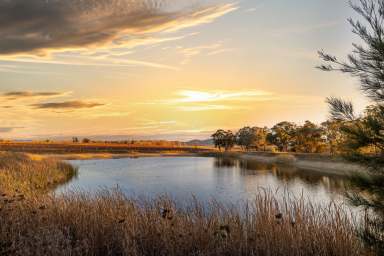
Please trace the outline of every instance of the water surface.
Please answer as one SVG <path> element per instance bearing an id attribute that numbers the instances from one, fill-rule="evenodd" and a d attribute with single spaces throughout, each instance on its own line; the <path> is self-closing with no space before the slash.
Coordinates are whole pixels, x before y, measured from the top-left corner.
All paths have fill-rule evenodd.
<path id="1" fill-rule="evenodd" d="M 215 199 L 221 202 L 236 203 L 247 200 L 252 200 L 261 189 L 284 192 L 284 191 L 298 197 L 302 196 L 312 202 L 326 204 L 332 201 L 342 202 L 346 182 L 345 178 L 300 169 L 290 166 L 278 166 L 270 164 L 265 164 L 251 160 L 240 160 L 224 158 L 182 157 L 155 157 L 151 158 L 94 160 L 78 160 L 70 162 L 79 168 L 79 176 L 58 189 L 59 193 L 71 190 L 77 190 L 94 192 L 103 188 L 114 188 L 118 187 L 128 196 L 143 196 L 153 198 L 164 193 L 181 202 L 189 199 L 194 195 L 199 201 L 206 202 Z"/>

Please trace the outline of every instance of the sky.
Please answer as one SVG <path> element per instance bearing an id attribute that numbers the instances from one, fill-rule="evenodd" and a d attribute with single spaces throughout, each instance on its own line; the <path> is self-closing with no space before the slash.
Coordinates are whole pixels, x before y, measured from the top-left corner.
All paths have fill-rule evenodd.
<path id="1" fill-rule="evenodd" d="M 236 130 L 244 126 L 272 126 L 281 121 L 292 121 L 300 124 L 307 120 L 320 123 L 328 118 L 328 112 L 325 97 L 340 96 L 355 103 L 359 111 L 368 103 L 360 93 L 358 81 L 343 74 L 324 72 L 314 68 L 321 64 L 317 52 L 322 49 L 343 59 L 352 49 L 352 42 L 360 42 L 352 33 L 347 19 L 355 16 L 345 0 L 340 0 L 175 0 L 0 0 L 0 138 L 35 139 L 80 136 L 112 138 L 137 138 L 183 140 L 208 138 L 213 131 L 220 128 Z"/>

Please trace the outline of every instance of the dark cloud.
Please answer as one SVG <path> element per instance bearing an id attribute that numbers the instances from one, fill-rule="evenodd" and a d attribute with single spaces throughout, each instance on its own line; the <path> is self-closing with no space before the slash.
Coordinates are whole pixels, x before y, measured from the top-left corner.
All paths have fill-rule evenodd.
<path id="1" fill-rule="evenodd" d="M 16 129 L 21 129 L 25 127 L 0 127 L 0 133 L 8 133 L 14 131 Z"/>
<path id="2" fill-rule="evenodd" d="M 31 105 L 35 108 L 40 109 L 77 109 L 92 108 L 105 105 L 105 104 L 98 103 L 94 102 L 72 101 L 67 101 L 65 102 L 43 103 L 35 104 Z"/>
<path id="3" fill-rule="evenodd" d="M 234 9 L 234 5 L 220 5 L 207 7 L 189 8 L 180 3 L 189 1 L 182 0 L 61 0 L 0 0 L 0 55 L 11 55 L 23 53 L 36 54 L 34 55 L 44 54 L 48 51 L 104 45 L 108 43 L 124 44 L 132 36 L 169 29 L 175 29 L 198 24 L 206 22 Z"/>
<path id="4" fill-rule="evenodd" d="M 56 92 L 39 92 L 21 91 L 15 91 L 11 92 L 7 92 L 2 95 L 5 97 L 15 99 L 20 98 L 39 97 L 45 97 L 62 96 L 63 94 L 64 93 Z"/>

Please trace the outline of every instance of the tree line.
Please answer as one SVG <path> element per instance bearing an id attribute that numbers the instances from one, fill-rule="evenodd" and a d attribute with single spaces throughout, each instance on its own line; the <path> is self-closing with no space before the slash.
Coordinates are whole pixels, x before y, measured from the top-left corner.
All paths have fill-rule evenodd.
<path id="1" fill-rule="evenodd" d="M 216 131 L 212 136 L 215 147 L 221 150 L 229 151 L 237 145 L 244 151 L 263 151 L 274 149 L 283 152 L 323 153 L 328 152 L 332 154 L 338 153 L 342 151 L 342 147 L 345 137 L 340 129 L 344 122 L 337 120 L 329 120 L 319 125 L 307 120 L 303 125 L 298 125 L 292 122 L 284 121 L 277 124 L 271 128 L 263 127 L 244 127 L 235 133 L 229 130 L 225 130 L 221 129 Z"/>

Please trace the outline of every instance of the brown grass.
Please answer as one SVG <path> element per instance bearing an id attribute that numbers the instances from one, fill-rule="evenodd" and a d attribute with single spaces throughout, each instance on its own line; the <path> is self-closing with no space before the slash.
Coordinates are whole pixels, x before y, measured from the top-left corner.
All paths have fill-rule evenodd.
<path id="1" fill-rule="evenodd" d="M 109 192 L 105 191 L 93 196 L 82 194 L 75 194 L 58 197 L 41 197 L 20 202 L 6 203 L 0 213 L 2 224 L 0 228 L 0 247 L 3 253 L 15 255 L 341 255 L 362 255 L 366 254 L 354 233 L 354 227 L 350 222 L 347 215 L 335 206 L 323 208 L 288 200 L 282 205 L 270 194 L 260 194 L 253 203 L 244 208 L 226 207 L 212 202 L 210 209 L 204 209 L 197 201 L 192 201 L 180 210 L 171 200 L 164 198 L 152 201 L 140 201 L 126 198 L 119 192 Z"/>
<path id="2" fill-rule="evenodd" d="M 212 147 L 194 146 L 187 146 L 183 144 L 163 143 L 137 143 L 133 144 L 115 143 L 105 143 L 101 142 L 85 143 L 57 142 L 0 142 L 0 150 L 11 152 L 19 152 L 41 154 L 67 154 L 76 153 L 80 154 L 85 153 L 109 153 L 114 154 L 135 153 L 152 153 L 173 152 L 194 153 L 215 151 Z"/>
<path id="3" fill-rule="evenodd" d="M 66 182 L 77 174 L 77 170 L 69 164 L 52 159 L 44 158 L 39 158 L 35 156 L 24 154 L 9 153 L 5 152 L 0 152 L 0 193 L 16 192 L 16 190 L 21 193 L 45 192 L 57 186 Z"/>
<path id="4" fill-rule="evenodd" d="M 207 207 L 202 206 L 197 200 L 191 200 L 180 206 L 165 196 L 154 200 L 140 200 L 125 197 L 120 191 L 101 191 L 95 195 L 83 193 L 69 193 L 65 195 L 57 196 L 50 194 L 30 194 L 23 196 L 17 188 L 30 186 L 31 190 L 62 181 L 69 167 L 62 163 L 52 160 L 33 160 L 24 154 L 20 156 L 6 154 L 0 156 L 1 185 L 5 179 L 8 192 L 0 196 L 0 255 L 130 255 L 134 256 L 145 255 L 270 255 L 341 255 L 369 255 L 355 234 L 355 227 L 348 214 L 335 205 L 324 207 L 318 207 L 300 200 L 286 199 L 280 202 L 269 192 L 259 193 L 254 201 L 242 207 L 224 206 L 214 201 Z"/>

